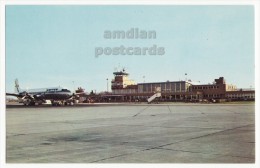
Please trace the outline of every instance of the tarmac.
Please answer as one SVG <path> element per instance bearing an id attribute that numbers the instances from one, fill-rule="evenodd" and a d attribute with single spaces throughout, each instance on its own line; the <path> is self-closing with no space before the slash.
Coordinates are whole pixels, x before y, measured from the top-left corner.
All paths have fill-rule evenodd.
<path id="1" fill-rule="evenodd" d="M 236 105 L 214 104 L 168 104 L 150 105 L 144 104 L 140 105 L 130 104 L 112 105 L 104 104 L 80 105 L 72 107 L 52 107 L 50 106 L 28 107 L 12 105 L 7 107 L 6 112 L 6 162 L 9 163 L 255 163 L 255 113 L 254 104 L 240 104 Z"/>

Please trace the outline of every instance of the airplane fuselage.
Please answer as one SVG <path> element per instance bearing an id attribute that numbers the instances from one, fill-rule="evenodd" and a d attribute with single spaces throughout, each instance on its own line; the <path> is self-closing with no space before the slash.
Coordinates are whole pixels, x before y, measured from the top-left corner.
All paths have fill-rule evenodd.
<path id="1" fill-rule="evenodd" d="M 34 96 L 35 98 L 47 100 L 64 100 L 69 99 L 72 95 L 71 91 L 70 90 L 59 87 L 55 88 L 51 88 L 41 89 L 37 89 L 29 90 L 26 92 L 20 93 L 22 94 L 27 93 Z"/>

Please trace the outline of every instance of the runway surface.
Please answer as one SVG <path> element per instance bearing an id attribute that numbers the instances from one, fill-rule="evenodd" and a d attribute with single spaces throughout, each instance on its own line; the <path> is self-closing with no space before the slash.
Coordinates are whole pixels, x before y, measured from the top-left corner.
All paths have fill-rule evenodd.
<path id="1" fill-rule="evenodd" d="M 41 107 L 23 108 L 20 106 L 9 106 L 6 111 L 7 133 L 6 141 L 7 163 L 255 163 L 255 118 L 254 105 L 217 105 L 213 104 L 207 105 L 185 105 L 164 104 L 162 105 L 108 105 L 65 107 L 53 107 L 45 106 Z"/>

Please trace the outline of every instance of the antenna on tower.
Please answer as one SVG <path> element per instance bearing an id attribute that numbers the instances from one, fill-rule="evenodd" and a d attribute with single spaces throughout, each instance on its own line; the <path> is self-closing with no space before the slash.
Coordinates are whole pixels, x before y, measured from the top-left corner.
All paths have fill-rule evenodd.
<path id="1" fill-rule="evenodd" d="M 124 68 L 123 66 L 122 71 L 125 72 L 126 70 L 125 66 Z"/>

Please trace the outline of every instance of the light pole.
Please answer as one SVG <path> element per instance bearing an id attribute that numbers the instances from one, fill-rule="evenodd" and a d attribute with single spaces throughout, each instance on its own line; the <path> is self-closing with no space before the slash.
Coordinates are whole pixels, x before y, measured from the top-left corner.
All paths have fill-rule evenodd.
<path id="1" fill-rule="evenodd" d="M 107 93 L 108 91 L 108 78 L 106 79 L 107 81 Z"/>

